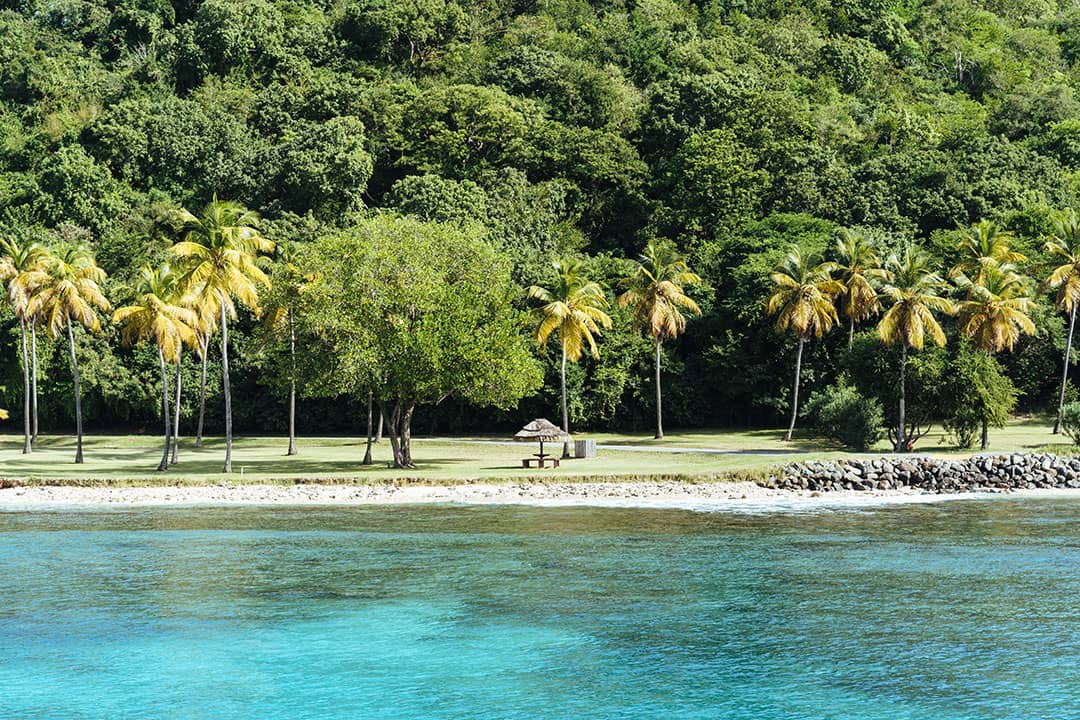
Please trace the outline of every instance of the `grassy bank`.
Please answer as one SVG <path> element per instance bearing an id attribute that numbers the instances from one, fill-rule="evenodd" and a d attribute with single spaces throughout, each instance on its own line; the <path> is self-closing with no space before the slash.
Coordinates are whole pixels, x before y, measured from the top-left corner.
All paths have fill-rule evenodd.
<path id="1" fill-rule="evenodd" d="M 154 472 L 161 452 L 160 439 L 148 436 L 89 436 L 85 443 L 86 464 L 74 465 L 74 440 L 69 437 L 42 437 L 32 455 L 22 455 L 19 435 L 0 435 L 0 479 L 9 484 L 127 485 L 320 482 L 329 483 L 414 483 L 453 484 L 474 481 L 576 481 L 655 479 L 735 480 L 762 477 L 773 466 L 800 460 L 839 458 L 849 455 L 813 437 L 801 437 L 790 443 L 783 442 L 781 431 L 701 431 L 671 434 L 661 443 L 648 436 L 619 434 L 589 434 L 602 445 L 647 448 L 642 450 L 602 449 L 596 458 L 566 460 L 559 469 L 522 469 L 520 459 L 536 451 L 536 445 L 470 441 L 461 439 L 417 439 L 414 443 L 415 470 L 402 471 L 389 468 L 390 450 L 388 441 L 376 446 L 373 466 L 360 465 L 365 450 L 362 438 L 301 438 L 299 456 L 285 456 L 286 442 L 281 438 L 238 438 L 234 445 L 234 474 L 222 475 L 223 440 L 210 438 L 200 450 L 189 439 L 181 441 L 180 462 L 167 473 Z M 1064 436 L 1052 436 L 1045 422 L 1019 421 L 992 434 L 992 452 L 1044 451 L 1071 452 L 1074 447 Z M 936 455 L 959 456 L 972 454 L 949 446 L 939 430 L 923 439 L 918 450 Z M 692 452 L 664 452 L 672 448 L 687 448 Z"/>

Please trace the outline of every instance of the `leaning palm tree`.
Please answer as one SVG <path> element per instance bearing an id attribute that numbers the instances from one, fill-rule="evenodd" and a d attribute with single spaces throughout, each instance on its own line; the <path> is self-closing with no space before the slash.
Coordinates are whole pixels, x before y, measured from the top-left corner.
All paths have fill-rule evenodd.
<path id="1" fill-rule="evenodd" d="M 0 241 L 0 281 L 7 282 L 7 297 L 16 318 L 19 322 L 22 366 L 24 385 L 24 454 L 31 454 L 33 437 L 31 400 L 32 396 L 31 366 L 27 341 L 27 327 L 35 322 L 28 308 L 30 297 L 47 263 L 48 253 L 40 243 L 12 238 Z"/>
<path id="2" fill-rule="evenodd" d="M 1080 218 L 1072 208 L 1068 208 L 1056 214 L 1054 221 L 1054 233 L 1043 248 L 1056 257 L 1061 264 L 1055 266 L 1044 282 L 1045 287 L 1056 289 L 1055 305 L 1069 315 L 1069 331 L 1065 348 L 1057 418 L 1053 430 L 1054 434 L 1061 434 L 1065 395 L 1077 307 L 1080 302 Z"/>
<path id="3" fill-rule="evenodd" d="M 1028 296 L 1026 281 L 1010 263 L 983 268 L 982 281 L 977 284 L 962 274 L 957 280 L 957 286 L 967 291 L 966 298 L 957 305 L 961 333 L 972 339 L 975 347 L 989 354 L 1012 349 L 1022 333 L 1035 334 L 1035 326 L 1029 315 L 1034 304 Z M 984 419 L 982 423 L 981 447 L 985 450 L 988 446 L 988 422 Z"/>
<path id="4" fill-rule="evenodd" d="M 566 376 L 567 361 L 578 362 L 587 346 L 594 357 L 600 357 L 594 336 L 601 334 L 601 328 L 611 328 L 612 320 L 603 310 L 609 305 L 601 285 L 585 278 L 583 261 L 571 258 L 562 258 L 553 263 L 556 273 L 556 283 L 551 289 L 535 286 L 528 288 L 528 297 L 544 304 L 536 310 L 539 320 L 535 338 L 541 347 L 545 347 L 550 335 L 558 332 L 561 349 L 561 363 L 560 370 L 563 431 L 569 434 L 569 421 Z M 564 442 L 564 457 L 569 455 L 569 444 Z"/>
<path id="5" fill-rule="evenodd" d="M 1010 243 L 1015 239 L 1011 232 L 1002 228 L 992 221 L 984 219 L 973 225 L 956 248 L 960 254 L 960 261 L 951 270 L 949 274 L 954 278 L 962 274 L 967 275 L 972 282 L 979 283 L 985 270 L 1002 263 L 1015 264 L 1025 262 L 1027 258 L 1022 254 L 1011 250 Z"/>
<path id="6" fill-rule="evenodd" d="M 91 250 L 84 244 L 70 244 L 62 247 L 51 256 L 47 269 L 35 273 L 35 289 L 30 297 L 28 309 L 31 315 L 39 315 L 43 325 L 54 339 L 66 333 L 69 344 L 74 387 L 77 443 L 75 463 L 83 463 L 83 429 L 79 370 L 75 342 L 75 328 L 77 324 L 94 333 L 101 329 L 97 310 L 106 311 L 111 308 L 100 287 L 107 274 L 98 266 Z"/>
<path id="7" fill-rule="evenodd" d="M 880 260 L 873 245 L 863 234 L 845 229 L 841 231 L 834 248 L 837 259 L 835 272 L 838 280 L 843 284 L 844 288 L 838 299 L 838 308 L 841 315 L 849 321 L 849 330 L 848 346 L 852 346 L 856 323 L 864 321 L 880 311 L 880 302 L 875 287 L 887 278 L 887 272 L 880 267 Z"/>
<path id="8" fill-rule="evenodd" d="M 200 314 L 216 313 L 221 333 L 223 388 L 225 411 L 226 454 L 223 472 L 232 472 L 232 415 L 228 353 L 228 317 L 236 317 L 236 300 L 254 310 L 258 310 L 258 285 L 269 285 L 269 278 L 258 266 L 256 259 L 260 252 L 273 252 L 274 244 L 263 237 L 258 230 L 259 215 L 238 203 L 218 200 L 216 194 L 199 217 L 185 210 L 181 212 L 181 240 L 173 246 L 173 252 L 182 262 L 181 286 L 185 293 L 197 295 Z"/>
<path id="9" fill-rule="evenodd" d="M 135 344 L 144 340 L 152 340 L 157 346 L 162 385 L 162 406 L 164 421 L 164 451 L 157 469 L 161 473 L 168 468 L 171 439 L 168 378 L 166 362 L 180 363 L 183 346 L 195 344 L 197 316 L 194 311 L 179 302 L 178 277 L 167 264 L 157 269 L 145 265 L 140 272 L 140 281 L 133 303 L 115 310 L 113 321 L 121 325 L 122 340 L 129 344 Z"/>
<path id="10" fill-rule="evenodd" d="M 655 341 L 656 439 L 663 439 L 661 380 L 661 343 L 666 339 L 674 339 L 685 330 L 686 322 L 684 310 L 696 314 L 702 313 L 696 302 L 686 295 L 684 286 L 699 283 L 701 278 L 690 269 L 671 241 L 650 240 L 635 265 L 633 273 L 624 283 L 628 288 L 618 299 L 619 305 L 630 307 L 635 328 L 646 331 Z"/>
<path id="11" fill-rule="evenodd" d="M 783 440 L 791 441 L 797 417 L 803 349 L 806 341 L 815 338 L 820 338 L 839 322 L 834 300 L 844 289 L 842 284 L 830 275 L 837 267 L 831 262 L 816 263 L 805 255 L 799 246 L 792 246 L 787 254 L 770 275 L 774 288 L 766 303 L 767 315 L 777 315 L 775 327 L 778 333 L 791 331 L 798 340 L 790 424 Z"/>
<path id="12" fill-rule="evenodd" d="M 895 451 L 907 451 L 906 424 L 906 371 L 908 351 L 922 349 L 927 335 L 939 346 L 944 346 L 946 339 L 943 330 L 933 312 L 952 314 L 955 310 L 952 302 L 940 294 L 948 290 L 948 284 L 932 270 L 928 255 L 910 246 L 900 255 L 892 254 L 885 263 L 892 277 L 882 289 L 882 298 L 892 304 L 878 323 L 878 335 L 886 345 L 901 345 L 901 360 L 899 382 L 898 429 L 896 437 Z"/>

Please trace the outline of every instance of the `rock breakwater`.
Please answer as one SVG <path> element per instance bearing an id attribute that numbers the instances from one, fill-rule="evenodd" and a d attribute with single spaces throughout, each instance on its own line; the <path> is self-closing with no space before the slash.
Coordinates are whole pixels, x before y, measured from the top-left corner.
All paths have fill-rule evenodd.
<path id="1" fill-rule="evenodd" d="M 962 460 L 949 460 L 925 457 L 903 456 L 833 461 L 814 461 L 787 465 L 778 473 L 759 483 L 765 488 L 787 490 L 831 491 L 848 490 L 860 491 L 915 489 L 933 493 L 948 493 L 1002 491 L 1026 489 L 1080 488 L 1080 459 L 1048 454 L 1014 454 L 978 455 Z"/>

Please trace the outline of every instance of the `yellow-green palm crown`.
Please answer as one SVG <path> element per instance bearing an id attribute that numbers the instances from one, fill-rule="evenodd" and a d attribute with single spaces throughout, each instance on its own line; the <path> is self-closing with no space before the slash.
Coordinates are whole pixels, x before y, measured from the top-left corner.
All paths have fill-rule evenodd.
<path id="1" fill-rule="evenodd" d="M 269 285 L 269 279 L 257 262 L 258 254 L 273 252 L 275 245 L 262 236 L 258 229 L 259 215 L 236 202 L 218 200 L 216 195 L 199 218 L 184 209 L 179 216 L 182 223 L 181 240 L 172 247 L 173 254 L 180 258 L 181 277 L 180 281 L 185 293 L 198 297 L 202 306 L 196 309 L 201 317 L 213 316 L 223 305 L 230 316 L 235 316 L 234 298 L 253 310 L 258 311 L 258 285 Z"/>
<path id="2" fill-rule="evenodd" d="M 844 284 L 844 289 L 839 298 L 839 309 L 845 318 L 858 322 L 865 320 L 880 310 L 880 304 L 875 285 L 887 279 L 888 274 L 881 266 L 880 260 L 873 246 L 863 234 L 844 229 L 837 239 L 834 249 L 838 261 L 836 265 L 836 277 Z"/>
<path id="3" fill-rule="evenodd" d="M 196 344 L 198 317 L 196 312 L 189 307 L 180 291 L 179 276 L 166 264 L 156 269 L 145 265 L 140 271 L 140 281 L 132 304 L 117 309 L 113 315 L 113 322 L 120 324 L 123 342 L 130 344 L 151 340 L 156 343 L 167 361 L 178 362 L 184 345 L 192 347 Z"/>
<path id="4" fill-rule="evenodd" d="M 1010 250 L 1010 243 L 1015 239 L 1012 233 L 1000 227 L 992 221 L 984 219 L 973 225 L 958 246 L 961 256 L 959 263 L 949 273 L 953 278 L 965 273 L 973 282 L 979 282 L 985 269 L 1001 263 L 1015 264 L 1025 262 L 1027 258 L 1023 254 Z"/>
<path id="5" fill-rule="evenodd" d="M 686 285 L 700 283 L 700 277 L 689 270 L 687 263 L 677 252 L 673 244 L 666 241 L 651 240 L 638 260 L 633 274 L 625 282 L 627 289 L 618 299 L 619 306 L 630 306 L 635 327 L 645 330 L 657 340 L 676 338 L 685 328 L 686 322 L 683 309 L 695 314 L 701 314 L 699 306 L 683 291 Z"/>
<path id="6" fill-rule="evenodd" d="M 565 258 L 554 261 L 557 277 L 556 282 L 551 290 L 536 285 L 529 288 L 527 296 L 544 304 L 535 311 L 540 318 L 535 338 L 543 348 L 552 333 L 557 332 L 568 360 L 578 361 L 587 345 L 593 357 L 600 357 L 594 336 L 601 334 L 601 327 L 610 328 L 613 320 L 602 310 L 609 305 L 605 293 L 598 283 L 586 279 L 583 274 L 584 267 L 580 260 Z"/>
<path id="7" fill-rule="evenodd" d="M 961 332 L 971 338 L 977 347 L 988 352 L 998 352 L 1004 349 L 1012 350 L 1021 333 L 1035 334 L 1035 326 L 1029 316 L 1033 303 L 1028 296 L 1025 280 L 1010 263 L 984 268 L 981 281 L 976 283 L 962 274 L 956 284 L 967 291 L 966 299 L 958 305 L 960 328 Z"/>
<path id="8" fill-rule="evenodd" d="M 39 317 L 52 336 L 58 337 L 70 322 L 77 322 L 93 333 L 100 330 L 100 322 L 96 310 L 107 311 L 110 306 L 100 287 L 106 276 L 105 271 L 98 266 L 91 250 L 83 244 L 64 245 L 52 254 L 45 269 L 34 272 L 31 282 L 35 286 L 28 303 L 27 312 L 31 315 Z"/>
<path id="9" fill-rule="evenodd" d="M 943 329 L 933 314 L 939 312 L 952 315 L 955 311 L 954 303 L 940 294 L 949 288 L 944 280 L 933 271 L 928 255 L 908 246 L 902 255 L 892 254 L 885 263 L 892 278 L 882 288 L 882 297 L 890 306 L 878 324 L 879 336 L 886 345 L 902 345 L 907 348 L 920 349 L 924 346 L 927 334 L 938 346 L 943 346 L 946 341 Z"/>
<path id="10" fill-rule="evenodd" d="M 1061 263 L 1053 268 L 1044 283 L 1048 287 L 1057 290 L 1055 304 L 1070 314 L 1080 298 L 1080 219 L 1074 209 L 1069 208 L 1054 216 L 1054 234 L 1049 238 L 1044 247 L 1046 251 L 1052 254 Z"/>
<path id="11" fill-rule="evenodd" d="M 836 265 L 830 262 L 814 263 L 804 255 L 800 247 L 794 246 L 769 276 L 775 288 L 765 304 L 768 315 L 777 315 L 776 332 L 790 331 L 803 341 L 815 337 L 820 338 L 838 322 L 834 298 L 844 290 L 842 283 L 831 277 Z"/>
<path id="12" fill-rule="evenodd" d="M 48 267 L 49 253 L 43 245 L 33 241 L 10 238 L 5 240 L 0 240 L 0 282 L 6 282 L 8 297 L 16 317 L 20 319 L 27 319 L 28 315 L 27 311 L 29 300 L 36 286 L 43 278 L 42 272 Z"/>

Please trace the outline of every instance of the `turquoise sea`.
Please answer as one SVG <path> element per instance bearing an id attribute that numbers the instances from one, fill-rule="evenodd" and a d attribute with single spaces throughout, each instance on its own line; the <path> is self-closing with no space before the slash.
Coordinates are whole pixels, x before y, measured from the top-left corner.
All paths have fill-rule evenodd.
<path id="1" fill-rule="evenodd" d="M 659 510 L 497 507 L 291 508 L 196 508 L 0 513 L 0 719 L 366 719 L 397 718 L 724 719 L 1051 720 L 1080 717 L 1080 501 L 1002 499 L 854 510 L 753 514 Z"/>

